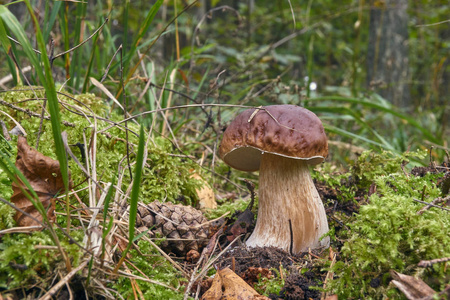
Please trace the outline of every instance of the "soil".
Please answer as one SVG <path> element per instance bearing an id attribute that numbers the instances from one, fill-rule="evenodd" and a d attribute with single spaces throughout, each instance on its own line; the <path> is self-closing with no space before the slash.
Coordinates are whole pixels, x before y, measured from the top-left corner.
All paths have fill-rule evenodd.
<path id="1" fill-rule="evenodd" d="M 295 255 L 291 255 L 283 250 L 275 247 L 252 248 L 248 248 L 244 245 L 241 245 L 226 252 L 219 260 L 217 264 L 220 269 L 227 267 L 233 268 L 232 263 L 234 258 L 234 271 L 238 274 L 244 273 L 249 267 L 264 268 L 270 269 L 271 268 L 279 269 L 280 264 L 286 268 L 290 266 L 294 263 L 299 263 L 303 261 L 303 254 Z"/>
<path id="2" fill-rule="evenodd" d="M 226 252 L 217 262 L 216 267 L 221 268 L 230 267 L 237 274 L 246 279 L 249 270 L 253 270 L 260 267 L 262 272 L 272 269 L 271 275 L 279 276 L 278 270 L 282 267 L 289 270 L 290 275 L 285 280 L 284 286 L 278 295 L 271 294 L 270 299 L 320 299 L 320 292 L 308 288 L 311 286 L 320 287 L 327 273 L 313 266 L 316 257 L 326 256 L 327 252 L 322 253 L 318 250 L 312 251 L 312 253 L 304 253 L 292 255 L 285 251 L 274 247 L 252 248 L 248 248 L 243 244 Z M 300 275 L 300 265 L 302 269 L 309 269 L 306 273 Z M 251 285 L 253 285 L 253 280 L 246 280 Z"/>
<path id="3" fill-rule="evenodd" d="M 285 281 L 285 285 L 281 291 L 279 295 L 270 295 L 270 299 L 274 299 L 299 300 L 320 299 L 320 292 L 314 289 L 310 289 L 310 287 L 318 286 L 318 282 L 314 280 L 315 274 L 311 272 L 307 272 L 303 275 L 297 272 L 291 274 L 287 277 Z"/>

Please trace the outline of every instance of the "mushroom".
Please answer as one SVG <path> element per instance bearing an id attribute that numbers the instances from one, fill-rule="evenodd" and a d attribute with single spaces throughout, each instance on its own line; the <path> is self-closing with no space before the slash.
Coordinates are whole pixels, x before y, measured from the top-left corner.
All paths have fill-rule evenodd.
<path id="1" fill-rule="evenodd" d="M 245 244 L 251 247 L 274 246 L 293 253 L 297 253 L 311 249 L 329 246 L 329 236 L 320 240 L 321 236 L 328 232 L 328 224 L 324 207 L 310 175 L 309 165 L 315 165 L 323 162 L 328 153 L 328 144 L 322 123 L 316 115 L 307 109 L 293 105 L 274 105 L 246 110 L 237 116 L 225 130 L 218 153 L 224 162 L 235 169 L 251 172 L 259 170 L 259 209 L 255 229 Z"/>

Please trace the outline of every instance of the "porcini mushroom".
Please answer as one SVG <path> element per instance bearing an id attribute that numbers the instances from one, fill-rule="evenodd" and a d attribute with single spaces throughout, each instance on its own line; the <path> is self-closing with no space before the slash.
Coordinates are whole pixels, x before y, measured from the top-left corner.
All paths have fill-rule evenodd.
<path id="1" fill-rule="evenodd" d="M 247 245 L 253 247 L 273 246 L 295 253 L 324 246 L 329 246 L 329 237 L 319 240 L 322 235 L 328 232 L 328 224 L 323 204 L 312 180 L 310 175 L 309 166 L 321 163 L 328 154 L 328 144 L 322 123 L 314 113 L 302 107 L 291 105 L 275 105 L 246 110 L 237 116 L 229 125 L 224 133 L 218 153 L 225 163 L 236 169 L 250 172 L 259 170 L 259 206 L 255 229 L 247 241 Z"/>

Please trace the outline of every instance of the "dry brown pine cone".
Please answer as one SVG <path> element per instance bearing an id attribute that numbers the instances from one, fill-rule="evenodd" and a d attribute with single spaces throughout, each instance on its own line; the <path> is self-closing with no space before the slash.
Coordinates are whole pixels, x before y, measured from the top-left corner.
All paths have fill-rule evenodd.
<path id="1" fill-rule="evenodd" d="M 202 212 L 190 206 L 186 206 L 179 204 L 172 204 L 171 202 L 163 203 L 156 201 L 147 205 L 143 204 L 139 204 L 138 208 L 138 212 L 136 220 L 136 225 L 139 231 L 143 232 L 150 229 L 149 233 L 151 237 L 160 236 L 168 239 L 161 244 L 161 248 L 165 251 L 174 253 L 180 256 L 185 256 L 188 251 L 193 250 L 200 251 L 207 243 L 209 224 L 207 219 L 203 216 Z"/>

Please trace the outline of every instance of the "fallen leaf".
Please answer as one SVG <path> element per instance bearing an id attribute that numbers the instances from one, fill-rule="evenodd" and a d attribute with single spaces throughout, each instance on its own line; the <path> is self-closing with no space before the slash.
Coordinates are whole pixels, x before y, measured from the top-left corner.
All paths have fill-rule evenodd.
<path id="1" fill-rule="evenodd" d="M 202 185 L 200 188 L 196 189 L 197 196 L 199 201 L 199 207 L 201 210 L 210 209 L 216 209 L 217 207 L 217 201 L 216 203 L 214 192 L 210 186 L 199 174 L 195 173 L 191 174 L 191 178 L 201 181 Z"/>
<path id="2" fill-rule="evenodd" d="M 244 212 L 240 213 L 233 225 L 230 228 L 227 236 L 227 240 L 231 242 L 232 241 L 237 237 L 240 235 L 246 234 L 251 226 L 254 219 L 254 215 L 251 211 L 251 210 L 247 208 Z"/>
<path id="3" fill-rule="evenodd" d="M 214 278 L 210 288 L 204 293 L 201 299 L 204 300 L 218 300 L 222 298 L 222 280 L 220 275 L 218 271 Z"/>
<path id="4" fill-rule="evenodd" d="M 45 156 L 41 153 L 29 146 L 25 137 L 19 136 L 17 145 L 18 151 L 15 165 L 21 171 L 36 193 L 47 212 L 47 216 L 50 221 L 55 221 L 54 211 L 55 207 L 55 196 L 64 189 L 64 185 L 60 169 L 59 162 L 50 158 Z M 12 184 L 13 192 L 11 199 L 15 206 L 21 209 L 29 214 L 42 223 L 43 217 L 36 209 L 28 198 L 22 193 L 21 186 L 24 190 L 28 191 L 27 187 L 22 182 L 20 186 L 14 183 Z M 17 211 L 14 218 L 18 226 L 31 226 L 40 225 L 36 221 L 19 211 Z M 71 188 L 72 182 L 69 182 L 69 188 Z"/>
<path id="5" fill-rule="evenodd" d="M 253 299 L 268 300 L 268 298 L 259 294 L 239 276 L 230 269 L 228 268 L 224 268 L 216 273 L 214 280 L 210 289 L 202 296 L 201 300 L 249 300 Z"/>
<path id="6" fill-rule="evenodd" d="M 399 273 L 391 269 L 390 273 L 394 280 L 390 281 L 410 300 L 416 300 L 431 296 L 437 293 L 431 288 L 421 279 Z"/>

